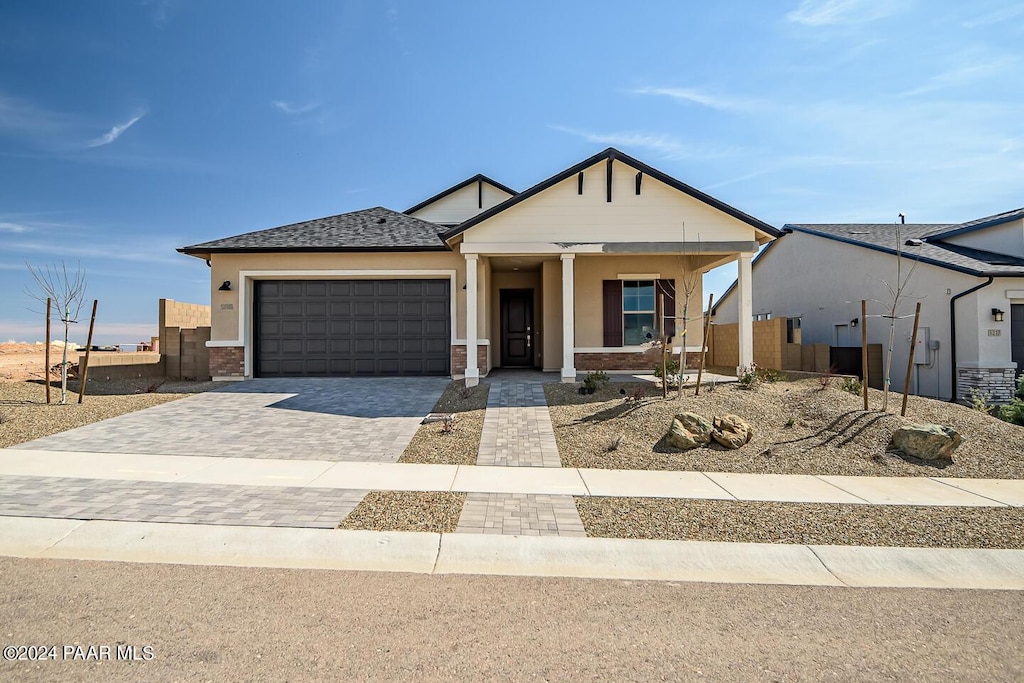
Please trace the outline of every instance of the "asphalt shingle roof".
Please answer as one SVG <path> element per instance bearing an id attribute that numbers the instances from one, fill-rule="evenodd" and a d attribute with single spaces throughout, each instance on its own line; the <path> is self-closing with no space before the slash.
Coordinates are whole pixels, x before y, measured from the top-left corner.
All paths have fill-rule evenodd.
<path id="1" fill-rule="evenodd" d="M 446 227 L 380 207 L 367 209 L 243 234 L 184 247 L 178 250 L 183 253 L 211 253 L 261 251 L 416 251 L 449 250 L 440 235 Z"/>
<path id="2" fill-rule="evenodd" d="M 903 255 L 909 259 L 918 258 L 923 262 L 977 275 L 1024 275 L 1024 260 L 1013 256 L 960 246 L 941 241 L 928 241 L 959 227 L 958 225 L 940 224 L 909 224 L 900 226 L 901 240 L 916 239 L 925 240 L 920 246 L 903 246 Z M 813 234 L 894 254 L 896 253 L 896 226 L 892 224 L 787 224 L 786 229 Z"/>

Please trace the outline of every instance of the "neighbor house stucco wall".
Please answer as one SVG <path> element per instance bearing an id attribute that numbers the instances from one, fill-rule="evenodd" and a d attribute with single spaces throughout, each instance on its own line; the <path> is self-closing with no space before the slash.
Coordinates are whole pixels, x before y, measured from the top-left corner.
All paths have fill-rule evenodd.
<path id="1" fill-rule="evenodd" d="M 578 194 L 577 176 L 572 176 L 469 229 L 462 235 L 467 243 L 563 242 L 568 243 L 637 242 L 681 242 L 684 235 L 687 242 L 754 241 L 757 237 L 752 226 L 649 176 L 643 176 L 640 195 L 635 192 L 636 169 L 621 162 L 613 163 L 613 202 L 606 202 L 606 162 L 602 161 L 584 171 L 583 195 Z"/>
<path id="2" fill-rule="evenodd" d="M 1024 258 L 1024 218 L 1006 223 L 950 237 L 944 240 L 950 243 L 1000 254 L 1006 254 Z"/>
<path id="3" fill-rule="evenodd" d="M 836 346 L 837 327 L 861 316 L 861 299 L 868 300 L 868 342 L 888 345 L 889 321 L 878 316 L 886 314 L 886 303 L 890 298 L 885 282 L 895 283 L 895 256 L 809 234 L 795 232 L 778 239 L 753 267 L 753 313 L 801 319 L 803 344 L 825 343 Z M 930 364 L 919 367 L 920 394 L 948 399 L 951 393 L 949 302 L 954 295 L 981 283 L 984 279 L 919 262 L 912 275 L 898 316 L 909 316 L 897 320 L 891 384 L 897 391 L 903 389 L 916 301 L 922 304 L 921 328 L 927 328 L 928 337 L 939 342 L 938 351 L 924 349 L 923 339 L 918 353 L 926 353 Z M 957 300 L 957 355 L 961 360 L 979 358 L 979 324 L 982 320 L 976 294 Z M 715 323 L 737 322 L 737 298 L 732 292 L 716 308 Z M 913 265 L 911 248 L 907 248 L 903 271 L 904 278 Z M 844 329 L 859 346 L 861 329 L 848 327 Z M 986 353 L 996 351 L 986 342 Z M 1004 358 L 1009 359 L 1009 346 L 1007 342 Z"/>

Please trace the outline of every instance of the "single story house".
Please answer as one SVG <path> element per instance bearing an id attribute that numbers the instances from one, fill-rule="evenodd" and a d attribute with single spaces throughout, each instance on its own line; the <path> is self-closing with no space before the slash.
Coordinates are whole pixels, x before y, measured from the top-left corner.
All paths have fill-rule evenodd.
<path id="1" fill-rule="evenodd" d="M 1024 208 L 959 224 L 788 224 L 782 237 L 764 248 L 753 263 L 753 309 L 743 317 L 786 317 L 799 330 L 802 344 L 825 343 L 843 348 L 861 345 L 861 299 L 868 300 L 868 341 L 888 347 L 889 324 L 887 306 L 891 299 L 887 285 L 896 285 L 897 227 L 903 259 L 902 278 L 907 280 L 903 302 L 897 313 L 891 387 L 903 391 L 916 303 L 921 302 L 922 310 L 911 383 L 912 393 L 944 399 L 969 400 L 972 388 L 1001 403 L 1011 399 L 1016 379 L 1024 368 Z M 714 308 L 715 323 L 737 322 L 739 296 L 734 285 Z"/>
<path id="2" fill-rule="evenodd" d="M 395 375 L 449 375 L 472 384 L 495 367 L 527 367 L 559 372 L 563 381 L 575 381 L 577 370 L 652 370 L 657 360 L 650 343 L 663 330 L 671 337 L 683 307 L 674 284 L 681 276 L 737 261 L 740 290 L 750 290 L 750 262 L 760 246 L 781 234 L 778 230 L 611 147 L 520 192 L 478 174 L 402 212 L 377 207 L 196 244 L 177 251 L 205 260 L 211 269 L 211 373 L 217 380 L 286 376 Z M 700 315 L 703 294 L 699 285 L 691 294 L 690 309 Z M 752 359 L 751 328 L 746 324 L 742 360 Z M 690 325 L 690 348 L 700 347 L 700 324 Z"/>

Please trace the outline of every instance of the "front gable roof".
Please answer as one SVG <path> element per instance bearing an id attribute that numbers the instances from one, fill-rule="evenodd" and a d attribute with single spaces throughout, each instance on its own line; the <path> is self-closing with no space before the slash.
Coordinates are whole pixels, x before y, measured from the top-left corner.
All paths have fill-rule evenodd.
<path id="1" fill-rule="evenodd" d="M 772 226 L 710 196 L 614 148 L 610 147 L 605 150 L 547 179 L 495 206 L 476 215 L 462 223 L 449 229 L 443 235 L 444 239 L 450 240 L 476 225 L 520 203 L 593 166 L 603 160 L 619 161 L 659 181 L 751 226 L 755 229 L 771 237 L 779 237 L 782 233 Z"/>
<path id="2" fill-rule="evenodd" d="M 192 255 L 202 255 L 216 253 L 279 252 L 436 251 L 447 251 L 448 247 L 438 235 L 445 227 L 381 207 L 371 208 L 248 233 L 180 248 L 179 252 Z"/>
<path id="3" fill-rule="evenodd" d="M 516 191 L 482 174 L 478 174 L 452 186 L 404 211 L 405 214 L 413 214 L 445 198 L 474 183 L 485 183 L 507 194 L 514 196 L 518 194 Z"/>

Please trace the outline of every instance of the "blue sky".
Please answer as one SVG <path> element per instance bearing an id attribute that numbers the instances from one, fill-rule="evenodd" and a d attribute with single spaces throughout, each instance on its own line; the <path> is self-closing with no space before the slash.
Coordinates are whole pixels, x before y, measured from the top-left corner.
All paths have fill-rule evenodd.
<path id="1" fill-rule="evenodd" d="M 175 253 L 176 246 L 378 205 L 401 210 L 479 171 L 521 190 L 611 145 L 778 227 L 787 222 L 890 222 L 902 211 L 911 222 L 958 222 L 1024 206 L 1024 3 L 992 0 L 792 0 L 708 3 L 688 2 L 459 2 L 65 1 L 7 0 L 0 13 L 0 339 L 40 340 L 43 326 L 23 288 L 30 283 L 24 262 L 80 261 L 88 273 L 90 298 L 99 298 L 98 342 L 134 342 L 155 334 L 157 298 L 208 303 L 208 270 L 202 261 Z M 706 288 L 720 294 L 733 278 L 734 269 L 707 276 Z"/>

